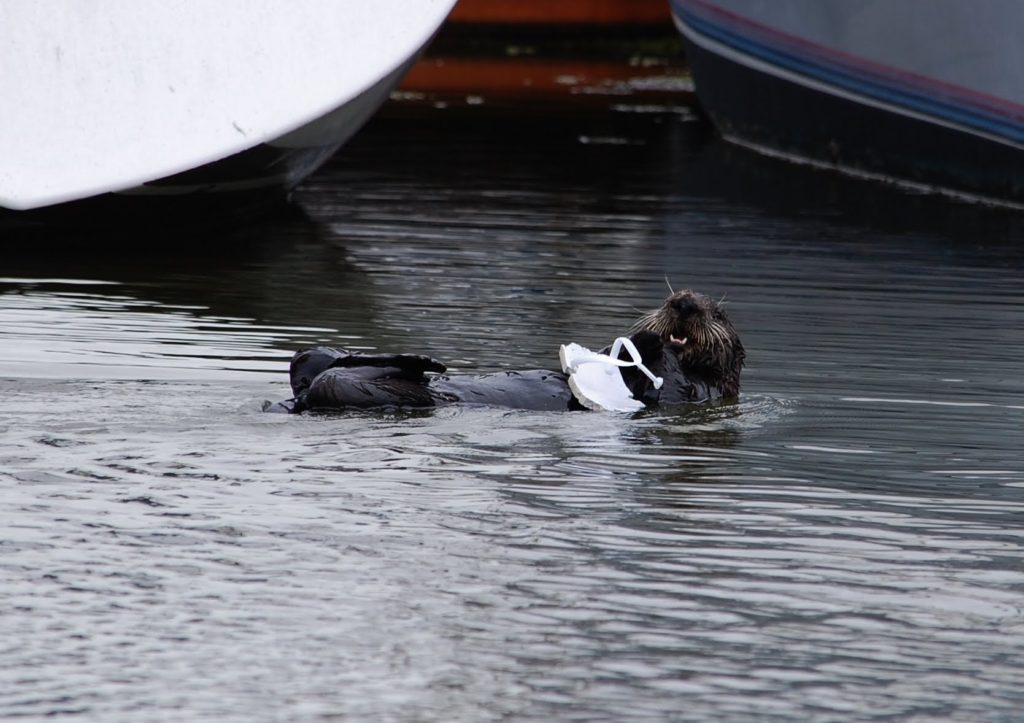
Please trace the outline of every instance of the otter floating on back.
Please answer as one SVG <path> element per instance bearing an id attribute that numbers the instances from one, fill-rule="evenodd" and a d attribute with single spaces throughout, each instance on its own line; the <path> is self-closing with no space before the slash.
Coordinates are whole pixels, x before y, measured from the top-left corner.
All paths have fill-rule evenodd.
<path id="1" fill-rule="evenodd" d="M 291 361 L 289 374 L 294 398 L 266 406 L 266 410 L 297 413 L 302 411 L 387 408 L 420 408 L 451 404 L 474 404 L 533 410 L 584 410 L 570 387 L 567 373 L 545 370 L 505 371 L 480 375 L 446 376 L 446 366 L 428 357 L 408 354 L 363 354 L 327 347 L 317 347 L 296 352 Z M 629 338 L 638 351 L 645 366 L 664 382 L 658 387 L 637 367 L 624 367 L 617 370 L 632 396 L 648 408 L 704 403 L 738 396 L 745 351 L 737 333 L 720 304 L 702 294 L 688 290 L 672 293 L 660 307 L 644 315 L 631 327 Z"/>

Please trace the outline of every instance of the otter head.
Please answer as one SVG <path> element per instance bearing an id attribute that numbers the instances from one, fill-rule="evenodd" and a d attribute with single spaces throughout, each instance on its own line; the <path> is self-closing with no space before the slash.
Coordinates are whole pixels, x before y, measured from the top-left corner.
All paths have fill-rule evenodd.
<path id="1" fill-rule="evenodd" d="M 688 290 L 671 293 L 660 307 L 642 316 L 631 329 L 631 333 L 646 331 L 657 334 L 663 344 L 677 356 L 684 371 L 698 376 L 720 389 L 723 397 L 736 397 L 739 391 L 740 373 L 744 363 L 745 351 L 736 331 L 720 304 L 705 295 Z"/>

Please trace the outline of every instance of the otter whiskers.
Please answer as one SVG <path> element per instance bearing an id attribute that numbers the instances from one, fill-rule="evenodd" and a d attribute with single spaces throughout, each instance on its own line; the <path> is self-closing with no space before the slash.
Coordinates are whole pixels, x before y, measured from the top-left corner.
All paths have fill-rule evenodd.
<path id="1" fill-rule="evenodd" d="M 655 309 L 643 315 L 630 327 L 630 334 L 642 331 L 650 331 L 664 338 L 671 336 L 673 331 L 673 321 L 664 314 L 661 309 Z"/>

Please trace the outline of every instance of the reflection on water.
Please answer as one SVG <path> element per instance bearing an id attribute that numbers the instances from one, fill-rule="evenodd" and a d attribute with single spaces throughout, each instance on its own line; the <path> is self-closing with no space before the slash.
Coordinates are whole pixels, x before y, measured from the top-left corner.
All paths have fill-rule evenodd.
<path id="1" fill-rule="evenodd" d="M 835 719 L 890 718 L 1008 720 L 1020 710 L 1024 504 L 1021 250 L 1015 215 L 917 197 L 755 159 L 717 145 L 699 125 L 655 116 L 556 119 L 535 128 L 459 115 L 440 123 L 382 118 L 295 196 L 303 213 L 230 230 L 128 230 L 101 242 L 81 229 L 40 233 L 4 260 L 0 282 L 0 488 L 4 501 L 0 570 L 6 612 L 0 619 L 0 716 L 77 714 L 89 720 L 212 719 Z M 464 370 L 553 364 L 558 343 L 606 343 L 666 293 L 664 278 L 725 297 L 750 354 L 740 403 L 628 417 L 449 408 L 430 413 L 289 417 L 259 413 L 261 399 L 285 397 L 288 350 L 314 342 L 431 354 Z"/>
<path id="2" fill-rule="evenodd" d="M 280 356 L 289 357 L 291 352 L 272 348 L 293 345 L 295 337 L 317 332 L 334 332 L 330 329 L 278 327 L 254 323 L 252 319 L 206 316 L 203 307 L 169 305 L 122 295 L 55 289 L 115 286 L 109 282 L 21 279 L 0 279 L 0 328 L 10 341 L 0 354 L 0 376 L 70 378 L 189 378 L 202 377 L 238 379 L 253 371 L 280 372 Z M 18 293 L 3 293 L 4 287 L 18 289 Z M 268 359 L 278 350 L 276 363 Z"/>

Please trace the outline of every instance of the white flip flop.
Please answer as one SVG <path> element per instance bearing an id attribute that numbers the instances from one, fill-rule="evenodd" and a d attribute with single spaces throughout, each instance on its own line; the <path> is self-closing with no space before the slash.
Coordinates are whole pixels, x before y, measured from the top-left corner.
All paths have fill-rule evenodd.
<path id="1" fill-rule="evenodd" d="M 654 375 L 642 362 L 640 353 L 628 337 L 618 337 L 613 344 L 610 355 L 600 354 L 574 343 L 560 346 L 559 354 L 562 369 L 569 377 L 568 383 L 575 397 L 586 408 L 597 411 L 635 411 L 644 408 L 644 404 L 633 397 L 623 380 L 619 368 L 636 367 L 652 381 L 657 390 L 663 385 L 663 379 Z M 618 359 L 619 352 L 624 347 L 633 361 L 625 361 Z"/>

